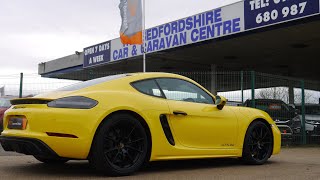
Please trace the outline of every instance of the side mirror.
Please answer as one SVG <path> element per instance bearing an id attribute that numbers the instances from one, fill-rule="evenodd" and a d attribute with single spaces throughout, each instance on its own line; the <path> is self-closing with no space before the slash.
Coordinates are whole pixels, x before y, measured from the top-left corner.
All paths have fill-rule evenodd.
<path id="1" fill-rule="evenodd" d="M 225 97 L 221 96 L 216 96 L 215 105 L 217 105 L 217 108 L 220 110 L 222 110 L 225 105 L 227 101 Z"/>

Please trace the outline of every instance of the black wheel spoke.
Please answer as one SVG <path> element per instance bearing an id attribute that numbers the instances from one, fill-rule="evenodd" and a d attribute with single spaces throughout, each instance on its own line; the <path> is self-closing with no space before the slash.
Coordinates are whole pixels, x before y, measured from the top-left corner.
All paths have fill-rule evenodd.
<path id="1" fill-rule="evenodd" d="M 114 157 L 112 161 L 112 163 L 116 163 L 115 162 L 120 154 L 119 151 Z"/>
<path id="2" fill-rule="evenodd" d="M 145 144 L 146 142 L 145 140 L 146 138 L 142 128 L 135 122 L 134 123 L 123 120 L 124 121 L 119 121 L 112 124 L 109 129 L 105 132 L 104 139 L 105 144 L 104 147 L 104 152 L 105 156 L 109 162 L 113 166 L 121 169 L 130 167 L 135 165 L 143 153 L 146 146 Z"/>
<path id="3" fill-rule="evenodd" d="M 262 142 L 262 144 L 271 144 L 273 142 Z"/>
<path id="4" fill-rule="evenodd" d="M 127 152 L 126 154 L 128 158 L 129 158 L 131 162 L 134 162 L 134 160 L 132 156 Z"/>
<path id="5" fill-rule="evenodd" d="M 252 155 L 253 157 L 256 156 L 258 148 L 259 147 L 255 147 L 252 151 Z"/>
<path id="6" fill-rule="evenodd" d="M 127 136 L 126 139 L 129 138 L 134 131 L 136 127 L 135 125 L 134 125 L 130 132 Z"/>
<path id="7" fill-rule="evenodd" d="M 258 136 L 259 133 L 257 129 L 255 129 L 253 135 L 254 139 L 257 140 L 259 139 L 259 134 Z"/>
<path id="8" fill-rule="evenodd" d="M 259 158 L 260 153 L 261 149 L 260 151 L 259 148 L 257 148 L 256 153 L 256 157 Z"/>
<path id="9" fill-rule="evenodd" d="M 272 137 L 270 133 L 270 131 L 266 126 L 262 125 L 258 126 L 256 126 L 251 132 L 248 140 L 248 144 L 247 145 L 249 146 L 252 157 L 257 160 L 260 161 L 266 158 L 266 157 L 270 151 L 272 142 Z"/>
<path id="10" fill-rule="evenodd" d="M 117 141 L 113 138 L 107 135 L 108 136 L 105 136 L 106 141 L 107 140 L 110 140 L 114 142 L 115 142 Z"/>
<path id="11" fill-rule="evenodd" d="M 141 153 L 144 152 L 134 147 L 127 145 L 128 146 L 124 146 L 126 147 L 137 152 Z"/>
<path id="12" fill-rule="evenodd" d="M 120 137 L 121 136 L 119 132 L 117 130 L 117 128 L 116 130 L 113 126 L 112 128 L 112 132 L 113 131 L 115 136 Z"/>
<path id="13" fill-rule="evenodd" d="M 141 141 L 145 140 L 143 139 L 145 138 L 140 138 L 132 141 L 128 142 L 127 143 L 127 144 L 131 144 Z"/>
<path id="14" fill-rule="evenodd" d="M 108 154 L 114 151 L 115 151 L 119 149 L 116 147 L 108 149 L 104 152 L 107 154 Z"/>
<path id="15" fill-rule="evenodd" d="M 263 140 L 270 134 L 266 133 L 265 133 L 263 137 L 260 139 Z"/>

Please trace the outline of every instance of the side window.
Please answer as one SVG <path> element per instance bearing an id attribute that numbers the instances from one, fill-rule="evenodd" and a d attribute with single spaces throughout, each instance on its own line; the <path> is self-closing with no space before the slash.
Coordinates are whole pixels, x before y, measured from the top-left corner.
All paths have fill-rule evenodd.
<path id="1" fill-rule="evenodd" d="M 132 83 L 132 86 L 136 89 L 142 93 L 153 96 L 162 97 L 160 90 L 157 85 L 155 81 L 156 80 L 143 80 L 145 81 L 140 81 Z"/>
<path id="2" fill-rule="evenodd" d="M 214 101 L 212 97 L 200 88 L 197 86 L 189 82 L 183 80 L 171 78 L 160 78 L 156 80 L 160 86 L 167 99 L 181 101 L 192 102 L 210 104 L 214 104 Z"/>

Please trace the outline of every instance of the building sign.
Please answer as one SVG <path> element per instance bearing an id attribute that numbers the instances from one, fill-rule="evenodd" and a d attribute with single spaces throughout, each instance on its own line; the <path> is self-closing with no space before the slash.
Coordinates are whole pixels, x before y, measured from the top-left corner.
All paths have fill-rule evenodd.
<path id="1" fill-rule="evenodd" d="M 86 67 L 90 67 L 98 65 L 103 64 L 110 62 L 111 42 L 112 41 L 108 41 L 106 42 L 89 47 L 84 49 L 83 54 L 84 52 L 84 62 L 83 66 Z"/>
<path id="2" fill-rule="evenodd" d="M 159 51 L 177 47 L 189 44 L 195 43 L 228 35 L 244 31 L 244 23 L 243 2 L 234 5 L 216 9 L 182 19 L 158 26 L 153 28 L 147 29 L 145 33 L 146 41 L 146 49 L 147 53 Z"/>
<path id="3" fill-rule="evenodd" d="M 209 11 L 172 22 L 148 29 L 145 32 L 145 47 L 146 53 L 150 53 L 186 45 L 220 37 L 244 31 L 244 6 L 243 1 L 239 3 Z M 143 54 L 143 49 L 141 45 L 123 45 L 119 38 L 109 42 L 109 48 L 102 48 L 102 51 L 99 51 L 99 47 L 105 43 L 90 47 L 84 49 L 84 68 L 121 60 L 141 55 Z"/>
<path id="4" fill-rule="evenodd" d="M 138 56 L 143 54 L 143 50 L 141 45 L 123 45 L 121 42 L 120 38 L 116 39 L 111 41 L 111 61 L 118 61 L 124 59 L 126 59 L 132 57 Z"/>
<path id="5" fill-rule="evenodd" d="M 245 0 L 245 25 L 246 29 L 250 29 L 260 27 L 277 23 L 295 19 L 312 15 L 319 13 L 319 0 Z"/>
<path id="6" fill-rule="evenodd" d="M 145 30 L 145 49 L 146 53 L 151 53 L 164 50 L 208 40 L 246 31 L 252 29 L 296 19 L 312 15 L 319 14 L 320 5 L 319 4 L 320 0 L 245 0 L 234 4 L 195 15 Z M 84 68 L 105 64 L 111 62 L 118 61 L 141 55 L 143 54 L 143 49 L 141 45 L 123 45 L 119 38 L 93 46 L 84 49 Z"/>

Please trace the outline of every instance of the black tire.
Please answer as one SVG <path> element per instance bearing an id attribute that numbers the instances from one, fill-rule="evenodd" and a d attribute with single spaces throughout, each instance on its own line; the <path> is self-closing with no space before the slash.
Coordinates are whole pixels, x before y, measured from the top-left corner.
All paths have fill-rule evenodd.
<path id="1" fill-rule="evenodd" d="M 90 164 L 97 170 L 102 173 L 106 175 L 113 176 L 124 176 L 129 175 L 139 170 L 144 163 L 147 157 L 148 153 L 148 141 L 146 132 L 141 123 L 137 119 L 132 116 L 128 114 L 116 114 L 111 117 L 105 120 L 100 126 L 96 133 L 94 141 L 92 145 L 91 151 L 89 159 Z"/>
<path id="2" fill-rule="evenodd" d="M 265 163 L 270 157 L 272 153 L 273 149 L 273 135 L 271 129 L 264 123 L 260 121 L 254 121 L 254 122 L 250 124 L 249 128 L 247 130 L 244 142 L 242 157 L 241 159 L 246 163 L 248 164 L 257 165 L 261 165 Z"/>
<path id="3" fill-rule="evenodd" d="M 35 155 L 34 157 L 39 161 L 44 163 L 47 164 L 63 164 L 67 162 L 68 160 L 69 159 L 64 159 L 60 158 L 62 159 L 54 158 L 45 158 L 47 157 L 37 156 Z"/>

